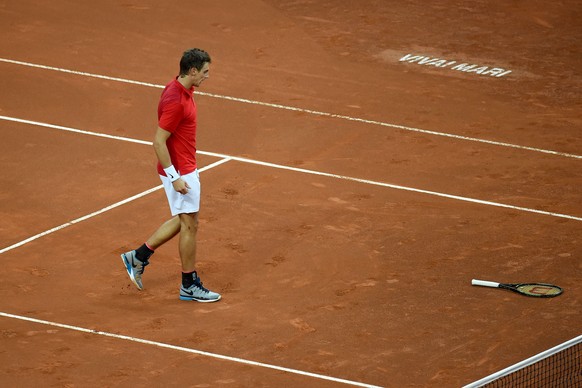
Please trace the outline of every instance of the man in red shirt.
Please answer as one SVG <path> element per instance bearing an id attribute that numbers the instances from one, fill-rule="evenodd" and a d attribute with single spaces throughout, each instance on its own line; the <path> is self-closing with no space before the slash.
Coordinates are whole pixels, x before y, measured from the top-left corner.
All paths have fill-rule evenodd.
<path id="1" fill-rule="evenodd" d="M 194 87 L 198 87 L 209 75 L 210 55 L 202 49 L 192 49 L 184 52 L 180 62 L 180 75 L 167 85 L 162 93 L 158 107 L 158 126 L 154 140 L 154 147 L 158 161 L 157 169 L 164 186 L 173 218 L 167 221 L 138 249 L 120 255 L 130 278 L 139 290 L 143 289 L 142 276 L 151 256 L 157 248 L 179 234 L 179 249 L 182 266 L 182 284 L 180 288 L 180 299 L 204 302 L 216 302 L 222 296 L 205 288 L 195 270 L 196 248 L 196 236 L 198 224 L 198 215 L 200 204 L 200 184 L 195 154 L 196 148 L 197 110 L 193 97 Z"/>

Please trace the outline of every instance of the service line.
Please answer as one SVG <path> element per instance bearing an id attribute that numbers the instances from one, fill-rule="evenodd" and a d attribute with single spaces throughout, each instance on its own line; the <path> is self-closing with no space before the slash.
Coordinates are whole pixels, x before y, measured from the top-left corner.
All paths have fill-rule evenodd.
<path id="1" fill-rule="evenodd" d="M 118 207 L 143 197 L 160 189 L 163 188 L 163 185 L 159 185 L 118 202 L 94 212 L 78 218 L 35 235 L 7 247 L 0 249 L 0 254 L 7 252 L 47 235 L 63 229 L 101 214 Z M 199 169 L 199 173 L 208 170 L 231 160 L 228 156 L 207 166 Z"/>
<path id="2" fill-rule="evenodd" d="M 256 105 L 292 111 L 296 111 L 313 115 L 341 119 L 360 123 L 392 128 L 436 136 L 451 138 L 459 140 L 476 142 L 486 144 L 535 152 L 571 158 L 582 159 L 582 155 L 573 154 L 502 142 L 485 139 L 464 136 L 443 132 L 435 131 L 372 120 L 348 116 L 289 106 L 246 99 L 210 93 L 196 91 L 196 94 L 209 97 L 243 103 Z M 0 58 L 0 62 L 36 68 L 89 77 L 155 88 L 164 88 L 164 86 L 151 83 L 132 80 L 61 68 L 26 62 L 4 58 Z"/>

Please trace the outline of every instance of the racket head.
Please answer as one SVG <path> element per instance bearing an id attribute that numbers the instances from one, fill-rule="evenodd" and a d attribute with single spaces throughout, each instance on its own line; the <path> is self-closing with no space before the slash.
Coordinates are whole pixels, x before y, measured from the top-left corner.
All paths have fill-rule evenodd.
<path id="1" fill-rule="evenodd" d="M 543 283 L 521 283 L 519 284 L 500 284 L 499 288 L 506 288 L 524 295 L 532 297 L 545 298 L 555 297 L 563 293 L 563 289 L 560 287 L 555 285 Z"/>

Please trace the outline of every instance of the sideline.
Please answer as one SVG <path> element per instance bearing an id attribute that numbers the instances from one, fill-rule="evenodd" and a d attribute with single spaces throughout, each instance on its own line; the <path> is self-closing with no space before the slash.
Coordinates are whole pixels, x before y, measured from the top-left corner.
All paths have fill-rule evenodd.
<path id="1" fill-rule="evenodd" d="M 198 350 L 149 340 L 90 329 L 59 323 L 23 316 L 0 312 L 0 316 L 25 321 L 87 333 L 97 335 L 154 346 L 179 351 L 195 354 L 202 356 L 248 365 L 271 369 L 288 373 L 294 374 L 356 386 L 368 388 L 381 388 L 383 387 L 323 375 L 259 362 L 208 352 Z"/>
<path id="2" fill-rule="evenodd" d="M 478 138 L 469 137 L 443 132 L 434 131 L 388 123 L 343 115 L 324 112 L 277 104 L 269 103 L 234 97 L 203 92 L 196 91 L 195 93 L 199 95 L 220 99 L 250 104 L 280 109 L 300 112 L 314 115 L 327 117 L 392 128 L 432 135 L 499 146 L 553 155 L 578 159 L 582 159 L 582 155 L 573 154 L 508 143 Z M 0 62 L 7 63 L 65 73 L 78 75 L 137 85 L 163 89 L 165 86 L 150 83 L 90 73 L 55 67 L 2 58 L 0 58 Z"/>
<path id="3" fill-rule="evenodd" d="M 535 209 L 467 197 L 460 196 L 393 184 L 369 180 L 323 172 L 282 165 L 229 155 L 211 152 L 201 151 L 196 152 L 202 155 L 212 156 L 224 159 L 221 163 L 230 160 L 251 164 L 297 172 L 328 177 L 395 189 L 462 201 L 503 208 L 573 220 L 578 221 L 582 221 L 582 217 Z M 0 115 L 0 120 L 10 121 L 78 133 L 86 135 L 101 137 L 147 145 L 152 145 L 152 142 L 129 138 L 93 132 L 67 127 L 10 117 Z M 0 249 L 0 254 L 4 252 Z"/>

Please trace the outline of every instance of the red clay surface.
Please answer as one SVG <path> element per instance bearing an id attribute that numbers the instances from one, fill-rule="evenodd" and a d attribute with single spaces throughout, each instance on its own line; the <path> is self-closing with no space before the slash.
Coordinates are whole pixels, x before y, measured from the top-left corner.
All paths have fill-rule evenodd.
<path id="1" fill-rule="evenodd" d="M 175 75 L 179 57 L 185 48 L 202 47 L 214 57 L 210 77 L 199 91 L 553 151 L 558 155 L 448 137 L 197 94 L 199 110 L 199 150 L 505 204 L 515 208 L 505 208 L 233 160 L 201 173 L 203 188 L 198 269 L 206 285 L 224 295 L 220 302 L 209 305 L 180 302 L 177 297 L 180 270 L 176 240 L 158 250 L 144 276 L 145 291 L 137 291 L 127 278 L 118 255 L 140 244 L 170 213 L 160 190 L 1 253 L 0 312 L 194 349 L 368 384 L 390 387 L 459 387 L 579 335 L 581 303 L 582 172 L 580 125 L 580 6 L 575 2 L 529 2 L 523 5 L 449 1 L 427 6 L 425 2 L 345 1 L 227 1 L 185 4 L 171 1 L 104 1 L 88 3 L 58 0 L 39 4 L 34 1 L 0 2 L 0 58 L 163 85 Z M 152 140 L 159 88 L 0 62 L 2 89 L 0 96 L 0 163 L 0 250 L 160 185 L 151 146 L 6 120 L 14 118 L 147 141 Z M 0 386 L 54 386 L 331 387 L 345 384 L 59 327 L 0 316 Z M 471 287 L 471 278 L 508 282 L 541 281 L 562 285 L 565 294 L 553 299 L 534 299 L 499 290 Z M 398 61 L 408 53 L 511 69 L 511 74 L 500 79 Z M 221 159 L 201 153 L 200 164 L 206 166 Z M 560 215 L 538 214 L 518 208 L 536 209 Z"/>

